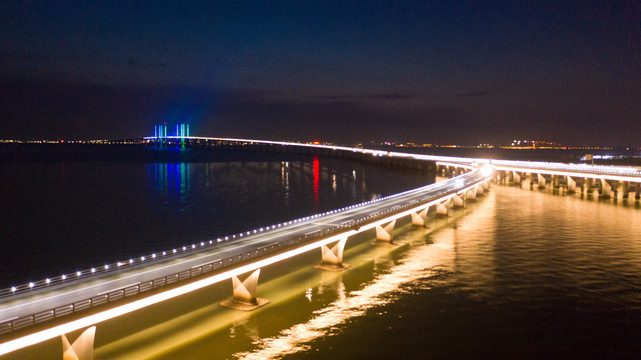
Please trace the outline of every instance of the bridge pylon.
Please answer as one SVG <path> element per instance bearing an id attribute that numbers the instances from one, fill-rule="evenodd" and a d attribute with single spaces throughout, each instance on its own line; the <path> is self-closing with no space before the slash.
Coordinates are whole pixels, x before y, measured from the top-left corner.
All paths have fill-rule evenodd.
<path id="1" fill-rule="evenodd" d="M 426 224 L 427 212 L 428 214 L 429 207 L 427 207 L 423 209 L 423 210 L 411 213 L 411 217 L 412 225 L 419 226 L 425 226 Z"/>
<path id="2" fill-rule="evenodd" d="M 537 174 L 537 184 L 539 189 L 545 189 L 546 187 L 546 179 L 542 174 L 538 173 Z"/>
<path id="3" fill-rule="evenodd" d="M 322 263 L 313 267 L 321 270 L 332 271 L 341 271 L 349 267 L 349 265 L 343 263 L 343 252 L 348 238 L 346 235 L 336 242 L 330 247 L 327 245 L 321 245 L 322 259 Z"/>
<path id="4" fill-rule="evenodd" d="M 600 194 L 602 198 L 610 198 L 612 194 L 612 187 L 610 183 L 604 178 L 601 178 L 601 194 Z"/>
<path id="5" fill-rule="evenodd" d="M 467 200 L 476 200 L 477 190 L 475 186 L 467 191 L 465 196 Z"/>
<path id="6" fill-rule="evenodd" d="M 86 329 L 71 345 L 65 334 L 61 335 L 63 352 L 63 360 L 93 360 L 93 352 L 96 327 L 92 326 Z"/>
<path id="7" fill-rule="evenodd" d="M 269 303 L 269 300 L 257 297 L 257 285 L 260 273 L 260 268 L 254 271 L 242 281 L 238 277 L 234 276 L 232 278 L 233 292 L 233 297 L 220 303 L 221 306 L 237 310 L 246 311 L 250 311 L 265 305 Z"/>
<path id="8" fill-rule="evenodd" d="M 450 202 L 450 198 L 448 198 L 448 199 L 442 202 L 436 204 L 436 214 L 439 215 L 444 216 L 448 216 L 448 207 Z"/>
<path id="9" fill-rule="evenodd" d="M 376 241 L 372 243 L 372 245 L 381 246 L 389 246 L 393 245 L 393 231 L 397 220 L 393 220 L 387 224 L 383 226 L 379 225 L 376 226 Z"/>
<path id="10" fill-rule="evenodd" d="M 453 206 L 459 208 L 463 208 L 466 206 L 466 202 L 465 193 L 461 193 L 463 194 L 455 194 L 453 197 Z"/>

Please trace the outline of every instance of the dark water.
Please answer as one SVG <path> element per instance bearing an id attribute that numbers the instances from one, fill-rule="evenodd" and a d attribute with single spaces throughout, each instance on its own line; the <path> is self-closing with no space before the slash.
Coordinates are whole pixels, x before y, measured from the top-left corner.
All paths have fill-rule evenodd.
<path id="1" fill-rule="evenodd" d="M 315 251 L 262 269 L 258 295 L 272 300 L 269 305 L 249 314 L 221 308 L 217 303 L 229 296 L 231 284 L 224 283 L 97 325 L 96 356 L 101 359 L 359 359 L 363 358 L 384 359 L 641 359 L 641 210 L 635 206 L 495 185 L 489 194 L 461 210 L 452 210 L 447 218 L 430 217 L 427 230 L 399 224 L 395 233 L 397 248 L 378 248 L 370 246 L 373 235 L 366 233 L 348 241 L 344 261 L 352 266 L 342 273 L 323 273 L 311 267 L 321 260 Z M 298 217 L 297 211 L 338 207 L 340 203 L 361 200 L 425 183 L 425 177 L 415 174 L 398 174 L 338 160 L 318 159 L 318 178 L 312 159 L 289 160 L 289 171 L 282 161 L 244 161 L 168 164 L 149 163 L 108 165 L 139 170 L 132 172 L 117 169 L 105 170 L 106 164 L 95 164 L 93 179 L 110 179 L 99 184 L 117 183 L 126 172 L 143 178 L 125 180 L 129 184 L 139 184 L 112 205 L 130 196 L 148 203 L 135 205 L 128 216 L 149 217 L 151 237 L 140 231 L 141 242 L 130 245 L 146 249 L 181 220 L 191 237 L 207 231 L 213 219 L 227 218 L 227 214 L 236 214 L 242 221 L 230 216 L 220 231 L 233 231 L 254 219 L 256 224 L 283 216 Z M 60 339 L 55 339 L 11 355 L 7 359 L 60 359 Z M 224 204 L 224 195 L 206 195 L 224 187 L 248 194 L 243 209 L 214 210 Z M 217 199 L 217 206 L 198 205 L 202 197 Z M 268 191 L 257 189 L 257 178 L 274 183 L 262 184 Z M 196 214 L 206 210 L 220 215 L 214 216 Z M 87 163 L 77 164 L 87 174 Z M 332 181 L 335 173 L 344 181 Z M 250 218 L 241 216 L 247 211 L 253 212 Z M 157 219 L 148 214 L 160 211 Z M 266 195 L 272 202 L 259 201 Z M 163 239 L 171 244 L 174 236 Z"/>

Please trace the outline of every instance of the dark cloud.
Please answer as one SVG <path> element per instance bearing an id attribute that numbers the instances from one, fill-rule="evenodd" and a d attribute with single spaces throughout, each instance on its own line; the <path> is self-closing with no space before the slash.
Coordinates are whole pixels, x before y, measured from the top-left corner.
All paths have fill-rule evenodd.
<path id="1" fill-rule="evenodd" d="M 404 100 L 411 99 L 417 96 L 412 94 L 388 93 L 381 93 L 377 94 L 372 94 L 350 95 L 319 95 L 315 97 L 323 100 L 336 100 L 340 101 L 349 100 L 372 99 L 395 100 Z"/>
<path id="2" fill-rule="evenodd" d="M 489 92 L 483 91 L 466 91 L 468 92 L 463 92 L 455 94 L 450 97 L 455 98 L 463 98 L 478 97 L 485 96 L 489 94 Z"/>

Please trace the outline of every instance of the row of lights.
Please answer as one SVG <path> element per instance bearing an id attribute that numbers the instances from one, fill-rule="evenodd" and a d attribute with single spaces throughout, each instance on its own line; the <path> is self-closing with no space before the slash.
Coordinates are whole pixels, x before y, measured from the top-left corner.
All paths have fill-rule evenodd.
<path id="1" fill-rule="evenodd" d="M 537 162 L 517 161 L 497 160 L 493 160 L 493 163 L 504 165 L 515 165 L 534 168 L 542 166 L 545 167 L 557 169 L 565 169 L 577 171 L 595 172 L 608 174 L 609 173 L 614 173 L 620 175 L 624 175 L 641 176 L 641 171 L 632 167 L 623 167 L 611 166 L 595 165 L 573 164 L 562 164 L 551 162 Z"/>

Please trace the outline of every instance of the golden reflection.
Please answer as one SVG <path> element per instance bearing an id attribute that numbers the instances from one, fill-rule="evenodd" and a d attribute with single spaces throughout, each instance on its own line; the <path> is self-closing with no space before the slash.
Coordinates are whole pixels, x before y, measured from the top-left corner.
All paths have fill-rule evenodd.
<path id="1" fill-rule="evenodd" d="M 431 231 L 422 228 L 407 231 L 403 236 L 404 240 L 412 245 L 406 257 L 396 265 L 389 251 L 379 248 L 373 250 L 374 270 L 380 274 L 370 283 L 360 289 L 345 294 L 343 281 L 334 281 L 339 298 L 322 309 L 315 311 L 311 319 L 307 322 L 295 325 L 283 331 L 276 336 L 261 339 L 255 342 L 257 349 L 251 352 L 236 353 L 235 358 L 251 360 L 256 359 L 273 359 L 309 349 L 309 343 L 313 340 L 331 333 L 332 329 L 348 321 L 352 318 L 365 315 L 369 309 L 387 304 L 395 299 L 393 296 L 382 296 L 400 290 L 401 285 L 431 276 L 438 270 L 455 271 L 457 264 L 457 231 L 476 231 L 480 227 L 485 227 L 491 232 L 495 232 L 495 226 L 490 220 L 494 217 L 495 199 L 491 194 L 488 201 L 481 201 L 479 211 L 475 216 L 462 216 L 458 218 L 458 226 L 444 229 L 434 235 L 432 245 L 418 245 L 425 242 L 424 237 Z M 467 269 L 474 272 L 488 270 L 482 262 L 475 262 L 474 269 Z M 440 228 L 454 223 L 446 219 L 432 225 Z M 466 249 L 472 253 L 477 246 L 491 246 L 491 244 L 480 243 Z M 318 292 L 326 291 L 332 285 L 319 286 Z M 415 238 L 423 238 L 420 242 Z M 470 213 L 469 209 L 463 211 Z"/>
<path id="2" fill-rule="evenodd" d="M 374 307 L 384 305 L 395 299 L 391 297 L 382 295 L 398 290 L 402 284 L 431 276 L 437 268 L 451 268 L 453 257 L 452 244 L 439 244 L 441 246 L 423 246 L 412 249 L 401 263 L 389 272 L 380 275 L 370 284 L 339 298 L 328 306 L 314 312 L 314 316 L 307 322 L 295 325 L 283 331 L 277 336 L 260 339 L 254 344 L 258 347 L 255 351 L 235 354 L 234 357 L 242 359 L 273 359 L 308 349 L 310 341 L 328 334 L 330 329 L 344 323 L 352 318 L 364 315 L 370 309 Z M 344 288 L 343 282 L 338 282 L 338 289 Z M 451 238 L 445 240 L 451 243 Z"/>

